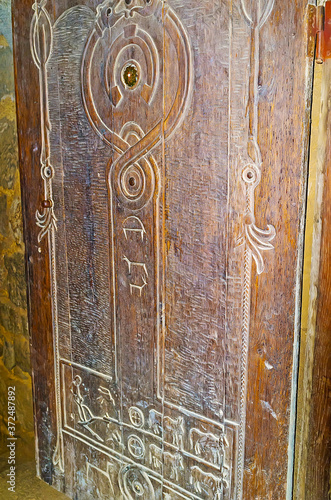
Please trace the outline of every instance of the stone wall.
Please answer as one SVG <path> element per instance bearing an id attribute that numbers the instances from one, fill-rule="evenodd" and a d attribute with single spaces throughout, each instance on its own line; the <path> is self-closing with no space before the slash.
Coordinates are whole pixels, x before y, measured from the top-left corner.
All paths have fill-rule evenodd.
<path id="1" fill-rule="evenodd" d="M 10 0 L 0 0 L 0 452 L 5 452 L 6 448 L 7 428 L 7 390 L 8 386 L 16 385 L 16 418 L 17 454 L 18 458 L 31 458 L 34 453 L 34 444 L 32 402 L 31 375 L 29 355 L 29 338 L 27 322 L 25 269 L 24 264 L 24 246 L 23 242 L 17 145 L 12 43 L 11 32 Z"/>

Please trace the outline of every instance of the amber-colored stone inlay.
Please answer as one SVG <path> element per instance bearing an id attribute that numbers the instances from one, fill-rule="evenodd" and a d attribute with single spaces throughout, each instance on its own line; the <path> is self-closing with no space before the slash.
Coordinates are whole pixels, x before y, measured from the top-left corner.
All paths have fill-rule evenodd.
<path id="1" fill-rule="evenodd" d="M 125 67 L 122 73 L 122 79 L 125 86 L 132 89 L 136 86 L 139 80 L 139 71 L 137 67 L 137 66 L 132 63 L 131 63 L 126 66 Z"/>

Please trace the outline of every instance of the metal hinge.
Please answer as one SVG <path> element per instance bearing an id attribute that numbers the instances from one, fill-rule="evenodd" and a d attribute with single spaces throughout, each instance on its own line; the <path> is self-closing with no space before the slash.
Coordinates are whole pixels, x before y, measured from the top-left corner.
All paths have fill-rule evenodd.
<path id="1" fill-rule="evenodd" d="M 327 0 L 324 5 L 317 6 L 309 4 L 308 7 L 308 54 L 311 58 L 315 56 L 316 63 L 321 64 L 325 61 L 325 59 L 331 58 L 331 1 Z"/>

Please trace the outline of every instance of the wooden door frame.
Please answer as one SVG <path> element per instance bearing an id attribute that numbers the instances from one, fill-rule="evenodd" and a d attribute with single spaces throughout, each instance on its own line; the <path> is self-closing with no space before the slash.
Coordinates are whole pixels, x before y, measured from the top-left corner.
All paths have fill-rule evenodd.
<path id="1" fill-rule="evenodd" d="M 316 189 L 314 206 L 311 223 L 313 224 L 311 264 L 306 263 L 310 269 L 310 283 L 308 283 L 306 292 L 309 296 L 307 333 L 303 332 L 302 345 L 300 357 L 299 384 L 298 388 L 299 398 L 296 433 L 295 477 L 293 500 L 327 500 L 331 497 L 330 482 L 331 450 L 331 296 L 331 137 L 331 59 L 324 61 L 323 69 L 315 68 L 319 78 L 315 77 L 313 111 L 316 115 L 312 127 L 310 164 L 313 171 L 311 175 L 316 176 Z M 306 248 L 308 255 L 310 250 Z"/>

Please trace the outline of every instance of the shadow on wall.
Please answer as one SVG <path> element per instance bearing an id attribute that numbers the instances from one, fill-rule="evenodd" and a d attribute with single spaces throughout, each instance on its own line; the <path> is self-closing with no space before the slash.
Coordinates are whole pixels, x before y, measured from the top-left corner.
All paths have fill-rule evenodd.
<path id="1" fill-rule="evenodd" d="M 8 454 L 8 387 L 15 386 L 16 391 L 16 423 L 15 434 L 17 438 L 16 451 L 17 459 L 22 461 L 31 459 L 34 455 L 34 442 L 31 381 L 29 343 L 26 306 L 26 290 L 20 194 L 16 125 L 13 62 L 11 31 L 11 5 L 10 0 L 0 0 L 0 453 Z"/>

